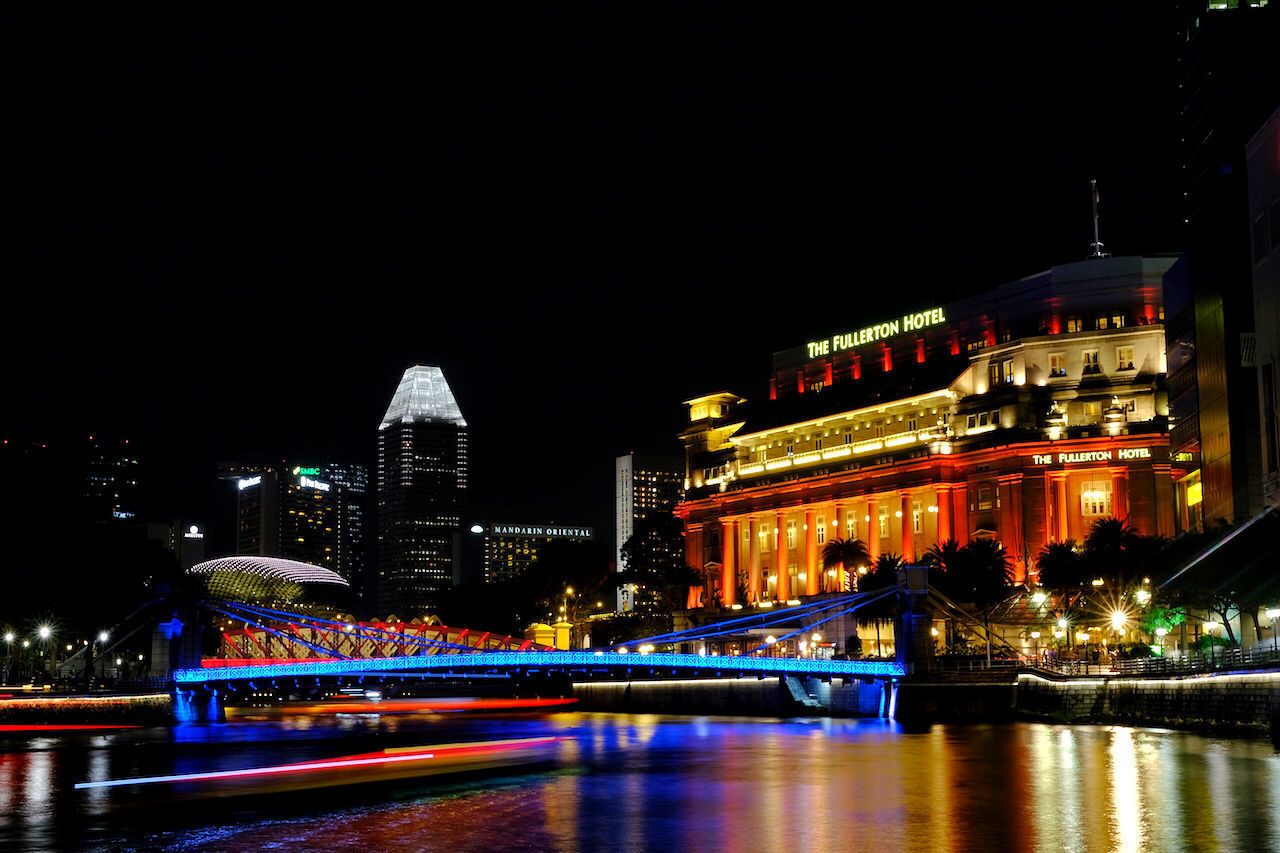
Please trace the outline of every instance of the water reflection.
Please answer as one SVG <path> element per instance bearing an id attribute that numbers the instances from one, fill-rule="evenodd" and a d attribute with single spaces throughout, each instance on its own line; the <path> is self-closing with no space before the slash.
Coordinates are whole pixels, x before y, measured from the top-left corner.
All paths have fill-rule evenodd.
<path id="1" fill-rule="evenodd" d="M 751 720 L 568 713 L 525 717 L 380 718 L 284 720 L 145 730 L 104 736 L 4 742 L 0 756 L 0 849 L 56 848 L 146 850 L 223 850 L 277 846 L 285 838 L 296 849 L 409 848 L 557 851 L 669 848 L 744 852 L 766 849 L 970 850 L 1124 851 L 1280 849 L 1280 761 L 1269 742 L 1217 740 L 1181 732 L 1117 727 L 1031 725 L 935 727 L 914 733 L 879 720 Z M 247 798 L 228 808 L 139 807 L 120 788 L 71 793 L 73 782 L 295 762 L 392 746 L 548 735 L 565 735 L 556 769 L 432 783 L 407 780 L 392 787 L 327 789 L 294 799 Z"/>

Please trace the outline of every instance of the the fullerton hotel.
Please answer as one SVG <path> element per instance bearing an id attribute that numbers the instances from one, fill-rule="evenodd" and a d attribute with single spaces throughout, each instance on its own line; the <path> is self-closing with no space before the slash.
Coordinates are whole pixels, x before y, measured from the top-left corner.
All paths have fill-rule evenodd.
<path id="1" fill-rule="evenodd" d="M 676 511 L 685 523 L 687 562 L 705 573 L 705 584 L 689 604 L 776 602 L 850 587 L 852 580 L 822 569 L 821 548 L 833 537 L 862 539 L 872 556 L 893 552 L 912 562 L 938 541 L 994 537 L 1012 554 L 1017 581 L 1026 582 L 1037 552 L 1050 541 L 1083 540 L 1096 519 L 1124 518 L 1136 532 L 1174 535 L 1181 503 L 1198 501 L 1196 490 L 1182 489 L 1176 502 L 1173 483 L 1195 467 L 1193 459 L 1170 460 L 1161 277 L 1173 258 L 1098 258 L 1053 269 L 962 301 L 854 326 L 775 354 L 768 400 L 750 401 L 724 391 L 688 401 L 686 496 Z"/>

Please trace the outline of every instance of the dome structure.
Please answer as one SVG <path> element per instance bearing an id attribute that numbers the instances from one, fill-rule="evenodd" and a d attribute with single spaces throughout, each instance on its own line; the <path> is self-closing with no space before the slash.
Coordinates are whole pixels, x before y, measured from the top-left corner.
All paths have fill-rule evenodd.
<path id="1" fill-rule="evenodd" d="M 233 601 L 291 603 L 306 601 L 325 601 L 342 595 L 350 588 L 348 581 L 333 571 L 322 567 L 282 558 L 253 556 L 228 556 L 193 565 L 187 571 L 188 575 L 202 578 L 209 595 Z"/>

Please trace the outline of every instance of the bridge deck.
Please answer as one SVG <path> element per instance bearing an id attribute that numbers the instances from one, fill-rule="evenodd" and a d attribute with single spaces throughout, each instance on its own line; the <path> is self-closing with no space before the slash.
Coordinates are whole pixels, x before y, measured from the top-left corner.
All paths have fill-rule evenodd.
<path id="1" fill-rule="evenodd" d="M 173 674 L 177 684 L 199 684 L 256 679 L 358 675 L 393 675 L 420 672 L 455 672 L 461 674 L 479 671 L 535 672 L 597 671 L 623 674 L 661 674 L 671 677 L 723 677 L 791 675 L 824 678 L 896 678 L 905 675 L 906 665 L 892 661 L 822 660 L 749 656 L 706 656 L 666 653 L 647 654 L 580 651 L 499 651 L 344 660 L 294 661 L 260 665 L 226 666 L 178 670 Z"/>

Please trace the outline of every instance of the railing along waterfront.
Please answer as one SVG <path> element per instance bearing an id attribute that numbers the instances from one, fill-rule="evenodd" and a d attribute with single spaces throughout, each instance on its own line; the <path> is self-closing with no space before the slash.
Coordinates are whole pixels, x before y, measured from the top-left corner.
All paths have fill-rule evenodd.
<path id="1" fill-rule="evenodd" d="M 917 667 L 916 671 L 961 672 L 992 670 L 1019 670 L 1061 677 L 1146 676 L 1192 675 L 1237 670 L 1280 668 L 1280 649 L 1256 647 L 1251 649 L 1225 648 L 1209 653 L 1198 653 L 1107 661 L 998 659 L 988 662 L 981 658 L 937 659 L 924 669 Z"/>

